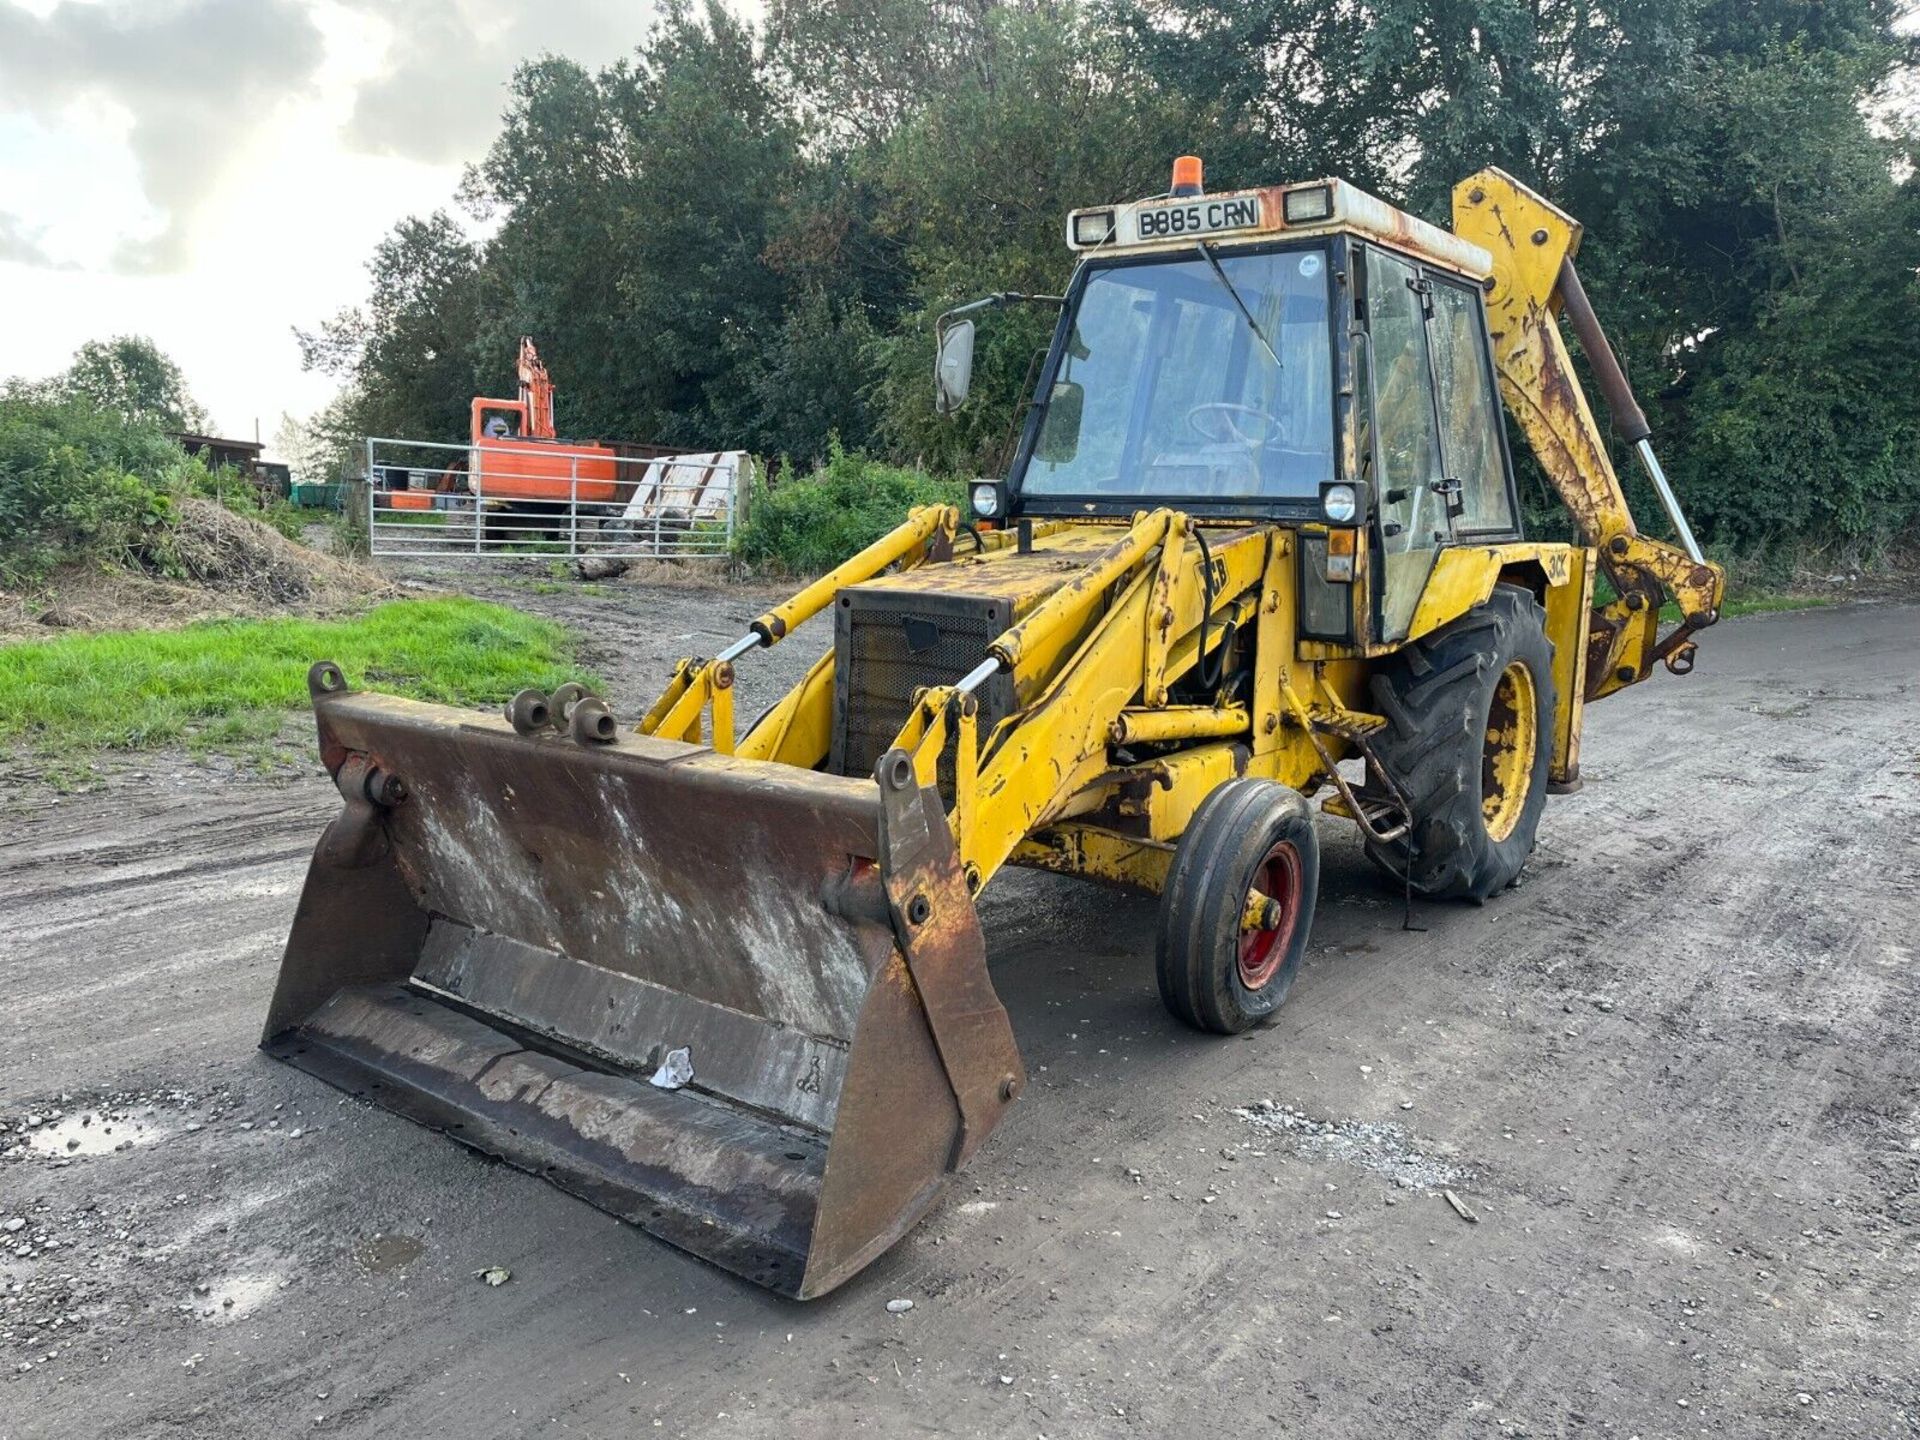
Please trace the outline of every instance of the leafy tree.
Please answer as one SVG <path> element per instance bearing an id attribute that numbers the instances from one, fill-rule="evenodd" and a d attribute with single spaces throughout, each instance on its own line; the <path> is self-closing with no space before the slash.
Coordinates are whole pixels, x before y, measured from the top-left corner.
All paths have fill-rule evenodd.
<path id="1" fill-rule="evenodd" d="M 711 447 L 714 396 L 731 385 L 734 356 L 773 334 L 780 322 L 783 294 L 763 252 L 796 163 L 798 131 L 773 102 L 752 33 L 717 2 L 698 14 L 676 2 L 632 60 L 592 75 L 570 62 L 548 59 L 524 66 L 516 76 L 502 135 L 466 185 L 470 199 L 505 216 L 486 262 L 505 281 L 510 328 L 537 335 L 560 389 L 563 423 L 580 431 Z"/>
<path id="2" fill-rule="evenodd" d="M 900 240 L 916 303 L 875 347 L 885 374 L 876 392 L 881 434 L 896 452 L 949 472 L 998 470 L 1010 459 L 1019 409 L 1031 390 L 1034 356 L 1045 348 L 1056 314 L 1024 308 L 990 316 L 978 328 L 974 397 L 953 423 L 935 418 L 930 404 L 934 321 L 947 308 L 995 291 L 1060 294 L 1073 271 L 1063 227 L 1069 209 L 1118 197 L 1164 192 L 1170 161 L 1207 128 L 1210 116 L 1176 93 L 1149 82 L 1113 84 L 1124 63 L 1118 38 L 1083 11 L 1025 13 L 1003 10 L 990 16 L 992 65 L 931 99 L 874 159 L 890 202 L 884 221 Z"/>
<path id="3" fill-rule="evenodd" d="M 1004 468 L 1053 314 L 1008 310 L 981 321 L 973 400 L 955 424 L 931 415 L 932 326 L 942 311 L 993 290 L 1060 292 L 1072 271 L 1060 227 L 1073 206 L 1162 191 L 1173 155 L 1197 150 L 1216 189 L 1334 173 L 1442 222 L 1453 182 L 1489 163 L 1502 166 L 1585 222 L 1580 265 L 1698 527 L 1719 545 L 1750 552 L 1781 542 L 1869 546 L 1920 520 L 1920 348 L 1911 344 L 1920 264 L 1920 189 L 1912 163 L 1915 42 L 1897 34 L 1890 0 L 1367 0 L 771 0 L 764 38 L 722 6 L 674 0 L 630 58 L 598 72 L 549 56 L 519 69 L 496 144 L 463 184 L 462 201 L 492 229 L 478 242 L 444 214 L 404 222 L 374 254 L 372 301 L 302 337 L 311 363 L 351 382 L 322 428 L 451 438 L 464 434 L 469 396 L 509 389 L 515 337 L 535 334 L 558 383 L 562 431 L 832 460 L 828 437 L 945 475 Z"/>
<path id="4" fill-rule="evenodd" d="M 296 332 L 306 366 L 349 382 L 353 421 L 360 433 L 455 442 L 468 437 L 470 399 L 486 385 L 512 381 L 513 352 L 509 347 L 488 365 L 482 346 L 482 330 L 497 286 L 482 267 L 480 251 L 451 217 L 438 211 L 429 217 L 404 219 L 378 246 L 368 266 L 372 285 L 368 308 L 347 310 L 310 332 Z"/>
<path id="5" fill-rule="evenodd" d="M 970 80 L 993 84 L 998 15 L 1008 8 L 998 0 L 773 0 L 768 13 L 769 43 L 795 110 L 831 142 L 852 146 L 880 144 L 915 116 L 928 100 Z"/>
<path id="6" fill-rule="evenodd" d="M 824 290 L 810 290 L 796 299 L 767 343 L 753 345 L 734 368 L 732 385 L 715 395 L 714 415 L 725 431 L 748 448 L 807 466 L 826 459 L 830 441 L 840 436 L 861 447 L 873 432 L 868 395 L 878 375 L 874 363 L 874 332 L 863 307 L 835 303 Z"/>
<path id="7" fill-rule="evenodd" d="M 150 422 L 173 431 L 204 432 L 210 422 L 204 409 L 191 396 L 182 370 L 153 341 L 143 336 L 125 335 L 84 343 L 55 387 L 59 392 L 120 415 L 129 422 Z"/>
<path id="8" fill-rule="evenodd" d="M 1920 361 L 1909 336 L 1920 309 L 1920 190 L 1892 178 L 1901 158 L 1893 146 L 1866 134 L 1857 106 L 1881 67 L 1873 46 L 1847 42 L 1822 51 L 1799 33 L 1714 57 L 1705 80 L 1721 111 L 1709 134 L 1712 214 L 1688 218 L 1720 235 L 1704 277 L 1719 281 L 1714 330 L 1681 352 L 1662 405 L 1680 442 L 1675 471 L 1720 535 L 1749 552 L 1776 540 L 1821 537 L 1870 548 L 1920 518 Z"/>

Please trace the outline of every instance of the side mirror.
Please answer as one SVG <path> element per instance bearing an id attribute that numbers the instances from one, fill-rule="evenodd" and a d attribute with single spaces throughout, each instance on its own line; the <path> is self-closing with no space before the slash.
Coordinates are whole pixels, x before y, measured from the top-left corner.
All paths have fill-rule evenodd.
<path id="1" fill-rule="evenodd" d="M 1074 382 L 1058 382 L 1053 386 L 1035 448 L 1035 458 L 1050 464 L 1070 463 L 1076 455 L 1084 407 L 1084 387 Z"/>
<path id="2" fill-rule="evenodd" d="M 957 322 L 942 333 L 938 343 L 935 371 L 936 398 L 935 409 L 938 414 L 949 415 L 957 411 L 967 399 L 970 389 L 975 331 L 974 321 L 968 319 Z"/>

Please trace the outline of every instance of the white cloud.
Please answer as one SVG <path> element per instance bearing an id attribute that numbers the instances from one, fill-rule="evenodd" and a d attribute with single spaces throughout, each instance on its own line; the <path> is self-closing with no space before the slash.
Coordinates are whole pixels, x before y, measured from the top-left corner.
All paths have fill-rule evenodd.
<path id="1" fill-rule="evenodd" d="M 562 54 L 594 69 L 637 47 L 650 25 L 651 7 L 626 0 L 553 0 L 536 6 L 521 0 L 419 0 L 400 6 L 388 0 L 343 0 L 349 7 L 380 19 L 389 32 L 383 66 L 363 83 L 346 130 L 347 143 L 367 151 L 441 164 L 478 158 L 492 138 L 507 97 L 507 83 L 517 62 L 546 53 Z"/>
<path id="2" fill-rule="evenodd" d="M 301 0 L 108 0 L 102 4 L 66 1 L 39 15 L 13 3 L 0 4 L 0 108 L 24 114 L 51 128 L 71 123 L 77 108 L 124 116 L 124 143 L 136 162 L 144 197 L 163 217 L 158 233 L 122 235 L 114 256 L 115 268 L 154 273 L 174 272 L 187 264 L 193 222 L 243 146 L 250 123 L 299 97 L 311 83 L 324 53 L 319 30 Z"/>
<path id="3" fill-rule="evenodd" d="M 245 435 L 284 412 L 312 413 L 331 396 L 334 381 L 301 372 L 292 333 L 365 298 L 365 259 L 397 220 L 449 204 L 463 164 L 480 159 L 495 132 L 514 64 L 548 50 L 601 66 L 638 45 L 649 25 L 650 5 L 604 0 L 242 0 L 0 0 L 0 311 L 0 375 L 46 375 L 64 367 L 79 343 L 115 333 L 147 333 L 178 360 L 220 429 Z"/>
<path id="4" fill-rule="evenodd" d="M 45 234 L 45 227 L 30 226 L 14 215 L 0 211 L 0 262 L 10 262 L 31 267 L 53 269 L 74 268 L 73 263 L 56 260 L 43 248 L 42 241 Z"/>

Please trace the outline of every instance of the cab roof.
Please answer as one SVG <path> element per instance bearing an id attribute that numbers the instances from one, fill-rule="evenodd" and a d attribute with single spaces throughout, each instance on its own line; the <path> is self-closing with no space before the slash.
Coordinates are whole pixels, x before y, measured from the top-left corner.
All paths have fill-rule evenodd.
<path id="1" fill-rule="evenodd" d="M 1288 185 L 1189 195 L 1168 195 L 1133 202 L 1076 209 L 1067 217 L 1066 234 L 1069 248 L 1083 255 L 1134 255 L 1191 248 L 1198 239 L 1222 250 L 1275 240 L 1347 232 L 1377 241 L 1479 282 L 1491 274 L 1492 256 L 1483 248 L 1405 212 L 1340 179 L 1321 179 Z M 1174 229 L 1172 211 L 1182 212 Z M 1197 215 L 1198 228 L 1185 223 Z"/>

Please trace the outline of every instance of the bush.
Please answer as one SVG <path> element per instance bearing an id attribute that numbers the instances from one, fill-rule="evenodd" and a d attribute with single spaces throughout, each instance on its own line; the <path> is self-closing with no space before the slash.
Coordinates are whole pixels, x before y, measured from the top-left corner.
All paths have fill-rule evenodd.
<path id="1" fill-rule="evenodd" d="M 0 394 L 0 584 L 21 587 L 42 578 L 62 561 L 91 556 L 122 563 L 142 563 L 164 568 L 167 527 L 195 466 L 154 422 L 128 422 L 89 403 L 10 391 Z"/>
<path id="2" fill-rule="evenodd" d="M 18 385 L 0 391 L 0 585 L 22 589 L 43 579 L 60 564 L 86 560 L 137 567 L 176 577 L 182 574 L 172 541 L 181 503 L 194 495 L 213 499 L 229 510 L 264 522 L 292 540 L 298 538 L 307 517 L 283 500 L 265 497 L 247 477 L 233 470 L 210 471 L 196 458 L 187 456 L 154 420 L 130 420 L 87 399 L 61 396 Z"/>
<path id="3" fill-rule="evenodd" d="M 735 554 L 749 564 L 790 573 L 818 573 L 829 570 L 896 527 L 914 505 L 965 503 L 965 483 L 934 479 L 921 471 L 883 464 L 857 452 L 847 452 L 836 438 L 830 441 L 827 463 L 809 475 L 797 478 L 786 465 L 775 485 L 756 484 L 746 524 L 735 534 Z"/>

